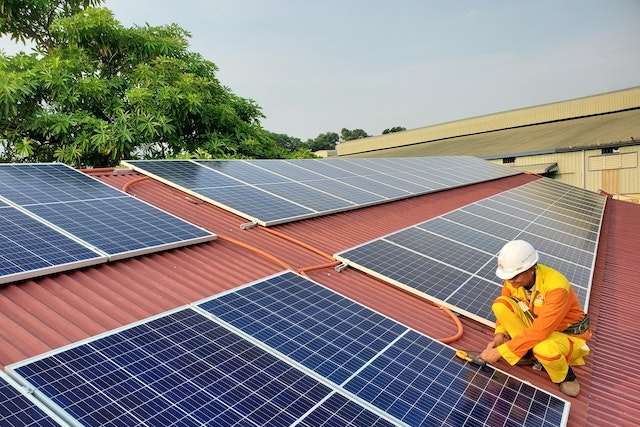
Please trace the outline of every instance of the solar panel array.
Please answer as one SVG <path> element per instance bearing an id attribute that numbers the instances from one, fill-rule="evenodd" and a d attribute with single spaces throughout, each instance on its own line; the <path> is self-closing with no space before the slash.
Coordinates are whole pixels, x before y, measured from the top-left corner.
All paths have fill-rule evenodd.
<path id="1" fill-rule="evenodd" d="M 6 282 L 122 258 L 214 239 L 215 235 L 154 207 L 63 164 L 52 163 L 48 164 L 0 164 L 0 284 Z"/>
<path id="2" fill-rule="evenodd" d="M 47 408 L 31 396 L 9 377 L 0 370 L 0 426 L 23 427 L 35 426 L 40 427 L 58 427 L 63 424 L 58 417 Z"/>
<path id="3" fill-rule="evenodd" d="M 167 161 L 125 161 L 125 165 L 256 223 L 266 226 L 378 204 L 413 196 L 518 174 L 516 170 L 471 157 L 450 157 L 396 158 L 383 159 L 227 160 Z"/>
<path id="4" fill-rule="evenodd" d="M 531 243 L 540 253 L 540 263 L 550 266 L 561 272 L 569 279 L 586 311 L 587 307 L 598 241 L 606 197 L 545 178 L 537 180 L 460 208 L 435 218 L 336 254 L 336 259 L 419 295 L 444 305 L 486 324 L 493 325 L 496 320 L 491 310 L 491 304 L 500 291 L 502 283 L 495 275 L 497 254 L 506 242 L 520 238 Z"/>
<path id="5" fill-rule="evenodd" d="M 181 308 L 48 354 L 7 367 L 9 373 L 22 383 L 35 389 L 34 394 L 73 421 L 85 425 L 115 426 L 128 425 L 168 426 L 232 425 L 243 426 L 325 425 L 408 426 L 461 425 L 485 426 L 506 425 L 531 426 L 566 426 L 570 403 L 488 366 L 481 368 L 456 358 L 455 350 L 292 272 L 283 272 L 189 306 Z"/>

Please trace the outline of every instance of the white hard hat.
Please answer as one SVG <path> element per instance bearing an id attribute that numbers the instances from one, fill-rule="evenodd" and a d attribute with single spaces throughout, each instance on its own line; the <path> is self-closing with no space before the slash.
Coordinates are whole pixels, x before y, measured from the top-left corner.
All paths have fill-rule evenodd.
<path id="1" fill-rule="evenodd" d="M 538 252 L 534 249 L 532 245 L 523 240 L 514 240 L 504 245 L 498 256 L 498 266 L 496 271 L 496 275 L 503 280 L 507 280 L 512 278 L 518 274 L 527 270 L 533 266 L 538 262 L 539 256 Z"/>

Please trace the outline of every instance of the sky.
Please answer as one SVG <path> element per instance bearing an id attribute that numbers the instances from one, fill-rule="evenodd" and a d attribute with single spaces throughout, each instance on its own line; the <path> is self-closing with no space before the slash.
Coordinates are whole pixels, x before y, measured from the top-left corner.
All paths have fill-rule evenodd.
<path id="1" fill-rule="evenodd" d="M 640 85 L 640 0 L 490 0 L 486 1 L 382 0 L 106 0 L 104 4 L 125 27 L 177 24 L 191 33 L 190 48 L 217 65 L 217 79 L 238 96 L 254 100 L 263 110 L 262 126 L 269 131 L 307 140 L 328 132 L 362 129 L 370 135 L 378 135 L 388 128 L 400 126 L 410 129 L 487 114 L 578 98 Z M 9 40 L 1 39 L 0 46 L 9 54 L 18 50 Z"/>

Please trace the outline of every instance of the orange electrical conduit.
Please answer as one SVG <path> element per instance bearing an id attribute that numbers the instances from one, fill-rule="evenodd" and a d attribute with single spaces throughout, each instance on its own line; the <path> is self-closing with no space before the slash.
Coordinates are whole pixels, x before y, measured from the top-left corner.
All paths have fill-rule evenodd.
<path id="1" fill-rule="evenodd" d="M 123 192 L 127 193 L 129 187 L 139 182 L 149 179 L 149 177 L 147 176 L 142 176 L 129 181 L 123 185 L 122 190 Z"/>
<path id="2" fill-rule="evenodd" d="M 340 261 L 336 261 L 332 256 L 321 250 L 288 235 L 265 227 L 259 227 L 259 229 L 282 238 L 331 260 L 332 262 L 315 266 L 308 267 L 298 270 L 299 273 L 305 275 L 306 272 L 324 268 L 329 268 L 334 267 L 340 264 Z M 444 343 L 450 343 L 456 341 L 462 337 L 464 330 L 461 322 L 452 310 L 446 307 L 437 305 L 430 302 L 431 303 L 445 312 L 453 321 L 456 326 L 457 332 L 453 336 L 445 338 L 439 339 L 438 340 Z"/>
<path id="3" fill-rule="evenodd" d="M 334 267 L 340 264 L 340 261 L 335 260 L 332 256 L 323 251 L 297 239 L 280 232 L 264 227 L 259 227 L 259 229 L 288 241 L 302 247 L 330 260 L 331 262 L 323 264 L 307 267 L 297 270 L 298 273 L 307 276 L 306 272 L 312 271 L 320 269 Z M 290 265 L 276 257 L 256 247 L 226 236 L 216 234 L 219 239 L 233 244 L 253 252 L 279 265 L 287 270 L 296 271 Z M 464 331 L 462 323 L 452 311 L 446 307 L 438 305 L 431 303 L 445 312 L 454 322 L 457 328 L 457 333 L 450 337 L 437 339 L 446 344 L 456 341 L 462 337 Z M 128 188 L 136 183 L 149 178 L 145 176 L 128 181 L 122 188 L 122 192 L 127 192 Z"/>

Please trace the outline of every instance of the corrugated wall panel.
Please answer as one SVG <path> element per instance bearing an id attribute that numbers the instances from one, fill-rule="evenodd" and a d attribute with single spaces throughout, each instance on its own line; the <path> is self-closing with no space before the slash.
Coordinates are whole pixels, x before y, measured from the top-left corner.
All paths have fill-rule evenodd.
<path id="1" fill-rule="evenodd" d="M 396 133 L 343 142 L 335 147 L 339 156 L 393 147 L 397 147 L 421 142 L 432 141 L 458 136 L 469 135 L 536 124 L 625 110 L 640 107 L 640 86 L 628 89 L 570 100 L 491 114 L 428 126 Z"/>

